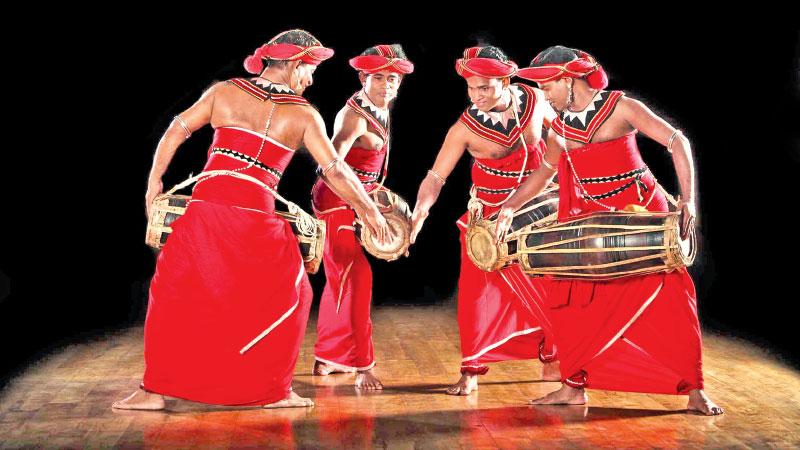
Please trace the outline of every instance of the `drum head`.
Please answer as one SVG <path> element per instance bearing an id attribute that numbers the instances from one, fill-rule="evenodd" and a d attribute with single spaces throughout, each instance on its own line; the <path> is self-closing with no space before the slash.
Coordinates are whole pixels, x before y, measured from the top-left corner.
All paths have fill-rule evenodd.
<path id="1" fill-rule="evenodd" d="M 492 271 L 498 269 L 499 258 L 498 249 L 495 243 L 495 238 L 493 233 L 488 229 L 482 226 L 473 226 L 467 231 L 466 240 L 466 246 L 468 255 L 474 264 L 483 271 Z"/>
<path id="2" fill-rule="evenodd" d="M 395 260 L 406 253 L 410 245 L 410 223 L 405 216 L 399 216 L 393 213 L 389 213 L 384 215 L 393 236 L 392 240 L 383 244 L 378 243 L 376 239 L 367 226 L 362 226 L 362 232 L 364 236 L 364 246 L 367 251 L 374 256 L 380 259 L 391 261 Z"/>
<path id="3" fill-rule="evenodd" d="M 395 260 L 406 253 L 410 245 L 411 221 L 411 214 L 409 205 L 399 196 L 386 188 L 382 187 L 373 191 L 369 194 L 384 217 L 394 237 L 390 241 L 380 245 L 371 231 L 358 220 L 356 222 L 356 234 L 361 241 L 366 251 L 377 258 L 389 261 Z"/>

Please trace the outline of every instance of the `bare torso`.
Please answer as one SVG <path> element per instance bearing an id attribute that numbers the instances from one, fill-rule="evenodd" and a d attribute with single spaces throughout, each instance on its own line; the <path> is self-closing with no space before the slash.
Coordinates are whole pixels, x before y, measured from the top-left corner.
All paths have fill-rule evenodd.
<path id="1" fill-rule="evenodd" d="M 591 143 L 599 143 L 617 139 L 630 133 L 636 130 L 631 124 L 626 116 L 629 111 L 629 106 L 630 99 L 622 96 L 619 100 L 614 110 L 607 120 L 599 127 L 592 137 Z M 571 150 L 585 146 L 586 144 L 582 142 L 567 139 L 566 144 L 568 149 Z"/>
<path id="2" fill-rule="evenodd" d="M 466 150 L 472 157 L 480 159 L 500 159 L 512 153 L 518 149 L 523 145 L 523 141 L 529 145 L 535 145 L 542 139 L 541 124 L 534 133 L 534 124 L 530 123 L 523 133 L 522 138 L 517 140 L 512 147 L 506 147 L 479 136 L 469 131 L 466 126 L 459 121 L 456 126 L 460 129 L 466 144 Z"/>
<path id="3" fill-rule="evenodd" d="M 262 101 L 248 94 L 234 85 L 222 82 L 213 86 L 213 105 L 209 122 L 214 129 L 222 127 L 236 127 L 243 128 L 264 134 L 268 117 L 274 105 L 275 110 L 272 116 L 268 136 L 293 150 L 302 146 L 303 140 L 303 133 L 309 118 L 309 108 L 303 105 L 283 104 L 274 104 L 271 100 Z"/>

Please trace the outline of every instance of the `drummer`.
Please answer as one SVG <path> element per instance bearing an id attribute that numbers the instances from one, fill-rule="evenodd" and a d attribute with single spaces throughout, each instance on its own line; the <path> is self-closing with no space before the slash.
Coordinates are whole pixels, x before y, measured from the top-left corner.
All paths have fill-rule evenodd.
<path id="1" fill-rule="evenodd" d="M 607 90 L 608 78 L 601 65 L 585 51 L 555 45 L 539 53 L 528 68 L 519 70 L 519 76 L 538 83 L 548 101 L 561 115 L 553 121 L 543 165 L 549 169 L 535 173 L 500 209 L 497 234 L 502 235 L 510 224 L 513 212 L 540 191 L 557 166 L 560 186 L 559 222 L 588 213 L 626 209 L 668 212 L 667 196 L 643 161 L 636 145 L 636 133 L 640 131 L 665 147 L 671 155 L 680 184 L 681 200 L 674 205 L 681 214 L 680 233 L 685 240 L 695 224 L 695 176 L 690 143 L 682 133 L 654 113 L 640 101 L 625 96 L 624 92 Z M 688 395 L 688 411 L 709 415 L 721 414 L 723 410 L 709 399 L 703 389 L 701 338 L 694 285 L 685 267 L 671 272 L 637 276 L 602 282 L 582 281 L 554 281 L 549 292 L 546 311 L 554 328 L 561 363 L 562 385 L 560 389 L 531 402 L 535 404 L 583 404 L 587 402 L 586 388 L 622 391 Z"/>
<path id="2" fill-rule="evenodd" d="M 473 202 L 486 218 L 495 212 L 526 178 L 539 169 L 546 147 L 541 130 L 557 117 L 540 90 L 526 85 L 510 83 L 510 78 L 516 74 L 517 66 L 495 45 L 466 48 L 462 57 L 456 61 L 456 72 L 466 80 L 468 95 L 472 103 L 449 130 L 432 168 L 420 185 L 416 205 L 413 213 L 411 242 L 413 243 L 438 196 L 448 176 L 465 152 L 475 159 L 471 169 Z M 560 380 L 558 364 L 555 360 L 555 349 L 545 340 L 540 321 L 533 315 L 531 297 L 543 295 L 547 282 L 529 279 L 515 266 L 492 272 L 483 272 L 467 257 L 465 238 L 469 219 L 466 213 L 457 223 L 461 233 L 461 265 L 458 289 L 458 318 L 462 356 L 460 380 L 445 391 L 452 395 L 466 395 L 477 389 L 477 377 L 488 372 L 487 362 L 539 358 L 543 363 L 541 377 L 546 380 Z M 547 182 L 552 177 L 553 171 L 549 169 L 546 173 Z"/>
<path id="3" fill-rule="evenodd" d="M 379 242 L 389 232 L 386 222 L 350 169 L 343 165 L 326 135 L 323 119 L 302 95 L 313 83 L 313 74 L 319 64 L 334 54 L 309 32 L 297 29 L 282 32 L 259 47 L 244 60 L 244 67 L 252 76 L 213 84 L 193 105 L 176 116 L 157 145 L 145 195 L 148 217 L 152 217 L 154 201 L 163 189 L 162 177 L 179 148 L 195 131 L 210 124 L 215 130 L 204 171 L 218 174 L 197 183 L 185 214 L 171 224 L 173 230 L 159 255 L 150 287 L 148 309 L 144 329 L 144 375 L 140 387 L 128 397 L 113 404 L 114 409 L 153 410 L 165 409 L 165 396 L 212 404 L 277 408 L 314 406 L 312 399 L 300 397 L 291 387 L 313 296 L 298 245 L 289 223 L 275 214 L 276 186 L 298 147 L 307 148 L 315 160 L 325 168 L 326 176 L 357 210 L 360 217 L 379 234 Z M 251 182 L 229 174 L 247 177 Z"/>
<path id="4" fill-rule="evenodd" d="M 315 214 L 326 223 L 327 235 L 323 258 L 326 281 L 320 304 L 315 351 L 314 376 L 340 372 L 356 372 L 355 387 L 368 390 L 379 390 L 384 387 L 374 372 L 375 362 L 370 314 L 372 275 L 370 266 L 356 237 L 354 226 L 355 212 L 343 199 L 322 180 L 318 179 L 312 191 L 312 201 Z M 374 190 L 385 181 L 388 158 L 390 133 L 390 107 L 396 98 L 404 76 L 413 72 L 414 67 L 399 44 L 372 46 L 350 61 L 350 65 L 357 70 L 362 88 L 350 97 L 336 117 L 332 142 L 336 150 L 357 175 L 367 192 Z"/>

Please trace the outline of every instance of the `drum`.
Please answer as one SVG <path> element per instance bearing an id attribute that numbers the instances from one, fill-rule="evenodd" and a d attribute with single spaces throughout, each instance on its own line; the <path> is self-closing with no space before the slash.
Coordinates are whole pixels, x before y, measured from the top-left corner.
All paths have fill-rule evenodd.
<path id="1" fill-rule="evenodd" d="M 395 193 L 383 187 L 368 193 L 388 223 L 394 237 L 390 242 L 383 244 L 378 243 L 372 232 L 357 219 L 355 225 L 356 235 L 367 252 L 376 257 L 388 261 L 393 261 L 405 254 L 410 245 L 411 223 L 411 211 L 408 203 Z"/>
<path id="2" fill-rule="evenodd" d="M 303 211 L 300 210 L 296 213 L 276 211 L 276 214 L 289 222 L 299 244 L 306 271 L 313 274 L 317 272 L 322 261 L 325 238 L 325 222 L 316 219 Z M 184 214 L 191 197 L 186 195 L 166 194 L 160 194 L 153 201 L 146 234 L 146 244 L 156 249 L 163 247 L 172 231 L 171 224 Z"/>
<path id="3" fill-rule="evenodd" d="M 549 275 L 561 278 L 593 280 L 603 280 L 668 271 L 691 265 L 695 258 L 697 250 L 696 234 L 693 228 L 685 241 L 680 238 L 680 212 L 631 212 L 621 211 L 596 214 L 542 228 L 526 228 L 518 235 L 517 252 L 523 271 L 530 275 Z"/>
<path id="4" fill-rule="evenodd" d="M 189 202 L 192 197 L 185 195 L 165 194 L 161 194 L 155 197 L 151 206 L 151 213 L 147 228 L 145 240 L 146 244 L 156 249 L 160 249 L 165 244 L 168 237 L 172 231 L 171 224 L 177 219 L 183 215 Z"/>
<path id="5" fill-rule="evenodd" d="M 299 244 L 304 263 L 305 268 L 308 273 L 315 274 L 318 270 L 323 258 L 326 228 L 325 222 L 317 219 L 302 211 L 297 214 L 293 214 L 289 212 L 276 211 L 276 215 L 283 218 L 289 222 Z"/>
<path id="6" fill-rule="evenodd" d="M 551 183 L 544 191 L 527 203 L 515 213 L 505 241 L 498 244 L 495 243 L 496 213 L 485 219 L 480 219 L 470 225 L 466 234 L 466 249 L 469 257 L 478 268 L 485 271 L 493 271 L 514 263 L 517 258 L 517 239 L 523 229 L 534 229 L 556 221 L 558 209 L 559 197 L 557 184 Z"/>

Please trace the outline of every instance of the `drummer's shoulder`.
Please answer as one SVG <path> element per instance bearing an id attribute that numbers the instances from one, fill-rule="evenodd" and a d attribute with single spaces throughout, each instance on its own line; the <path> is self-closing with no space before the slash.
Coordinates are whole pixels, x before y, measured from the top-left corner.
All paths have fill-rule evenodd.
<path id="1" fill-rule="evenodd" d="M 284 114 L 294 120 L 310 122 L 323 121 L 322 117 L 319 111 L 312 105 L 305 103 L 286 103 L 284 104 L 280 104 L 282 114 Z"/>
<path id="2" fill-rule="evenodd" d="M 200 96 L 200 101 L 208 101 L 213 102 L 214 99 L 220 95 L 220 93 L 224 91 L 228 85 L 228 83 L 224 81 L 214 81 L 207 86 L 203 91 Z"/>
<path id="3" fill-rule="evenodd" d="M 348 105 L 345 105 L 337 114 L 336 119 L 341 121 L 345 123 L 353 125 L 361 123 L 366 124 L 366 118 L 361 114 Z"/>
<path id="4" fill-rule="evenodd" d="M 457 120 L 449 129 L 447 135 L 447 139 L 454 139 L 467 140 L 471 134 L 468 128 L 461 120 Z"/>
<path id="5" fill-rule="evenodd" d="M 621 95 L 614 106 L 614 111 L 627 118 L 631 118 L 632 116 L 653 115 L 653 113 L 649 107 L 645 103 L 640 100 L 623 95 Z"/>

